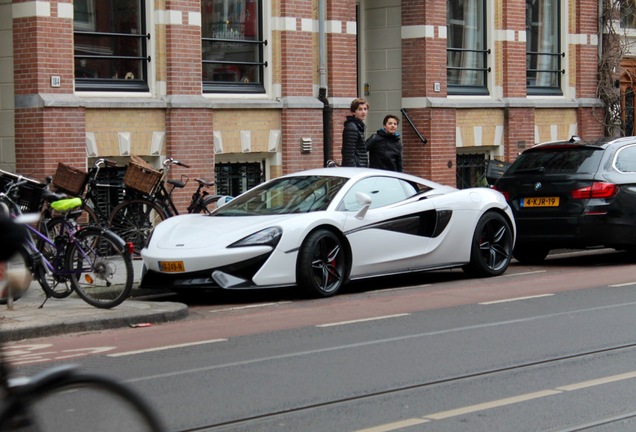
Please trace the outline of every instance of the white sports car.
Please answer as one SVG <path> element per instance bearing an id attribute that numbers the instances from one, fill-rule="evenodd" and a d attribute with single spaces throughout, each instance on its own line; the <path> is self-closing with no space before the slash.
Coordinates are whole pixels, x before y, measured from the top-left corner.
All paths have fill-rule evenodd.
<path id="1" fill-rule="evenodd" d="M 250 190 L 217 209 L 211 215 L 189 214 L 170 218 L 158 224 L 141 254 L 143 259 L 142 288 L 167 287 L 175 291 L 204 288 L 243 289 L 297 286 L 314 296 L 325 297 L 336 294 L 347 281 L 393 274 L 459 267 L 473 276 L 496 276 L 504 273 L 510 262 L 515 239 L 515 226 L 512 212 L 503 195 L 489 188 L 456 189 L 407 174 L 372 169 L 336 167 L 308 170 L 270 180 Z"/>

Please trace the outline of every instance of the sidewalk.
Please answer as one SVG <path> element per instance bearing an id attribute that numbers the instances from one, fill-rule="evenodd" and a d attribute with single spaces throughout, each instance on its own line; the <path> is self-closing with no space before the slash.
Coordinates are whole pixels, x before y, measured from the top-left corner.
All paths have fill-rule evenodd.
<path id="1" fill-rule="evenodd" d="M 39 307 L 45 299 L 44 293 L 37 282 L 33 282 L 23 297 L 13 303 L 13 310 L 9 310 L 7 305 L 0 305 L 0 341 L 14 341 L 76 332 L 91 331 L 132 326 L 140 324 L 167 322 L 185 318 L 189 315 L 187 305 L 181 303 L 160 301 L 151 301 L 128 299 L 118 306 L 112 309 L 99 309 L 88 304 L 75 295 L 69 297 L 65 299 L 48 299 L 41 310 Z M 135 261 L 135 284 L 133 288 L 133 298 L 138 283 L 141 261 Z"/>

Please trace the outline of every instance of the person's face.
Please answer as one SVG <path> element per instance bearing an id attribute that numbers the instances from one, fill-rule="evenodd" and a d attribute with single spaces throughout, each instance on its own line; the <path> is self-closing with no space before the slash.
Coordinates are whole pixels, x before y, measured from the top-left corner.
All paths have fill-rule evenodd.
<path id="1" fill-rule="evenodd" d="M 388 134 L 395 134 L 398 128 L 398 122 L 396 119 L 390 118 L 386 121 L 385 128 Z"/>
<path id="2" fill-rule="evenodd" d="M 356 110 L 353 114 L 354 116 L 360 120 L 364 121 L 366 119 L 368 112 L 368 105 L 366 104 L 360 104 Z"/>

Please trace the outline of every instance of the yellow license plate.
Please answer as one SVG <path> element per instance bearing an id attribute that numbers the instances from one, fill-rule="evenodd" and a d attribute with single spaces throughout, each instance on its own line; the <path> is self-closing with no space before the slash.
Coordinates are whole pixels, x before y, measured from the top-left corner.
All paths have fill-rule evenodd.
<path id="1" fill-rule="evenodd" d="M 533 197 L 531 198 L 523 198 L 521 202 L 521 207 L 558 207 L 560 202 L 559 197 Z"/>
<path id="2" fill-rule="evenodd" d="M 159 262 L 161 270 L 161 271 L 166 272 L 185 272 L 185 269 L 183 261 L 162 261 L 164 262 Z"/>

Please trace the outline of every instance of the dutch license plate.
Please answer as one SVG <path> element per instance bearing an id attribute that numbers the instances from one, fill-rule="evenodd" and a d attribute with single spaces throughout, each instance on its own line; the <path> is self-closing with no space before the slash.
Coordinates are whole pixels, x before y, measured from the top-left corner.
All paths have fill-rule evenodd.
<path id="1" fill-rule="evenodd" d="M 521 201 L 521 207 L 558 207 L 560 202 L 559 197 L 533 197 L 531 198 L 523 198 Z"/>
<path id="2" fill-rule="evenodd" d="M 160 267 L 163 272 L 185 272 L 185 269 L 183 261 L 163 261 L 159 263 Z"/>

